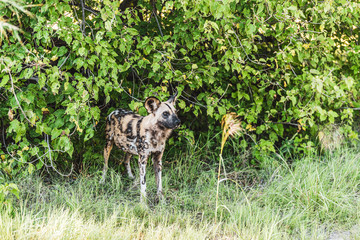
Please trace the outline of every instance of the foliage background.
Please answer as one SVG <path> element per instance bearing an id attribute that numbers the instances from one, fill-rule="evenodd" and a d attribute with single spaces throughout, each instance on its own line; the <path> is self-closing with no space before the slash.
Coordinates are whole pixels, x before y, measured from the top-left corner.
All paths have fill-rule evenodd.
<path id="1" fill-rule="evenodd" d="M 129 108 L 144 115 L 143 101 L 147 96 L 156 95 L 163 100 L 177 88 L 180 95 L 178 103 L 179 114 L 183 123 L 175 139 L 170 139 L 170 144 L 193 143 L 202 132 L 216 133 L 220 131 L 219 121 L 226 112 L 236 112 L 242 123 L 242 135 L 235 143 L 237 148 L 251 150 L 255 158 L 261 161 L 261 153 L 277 151 L 306 152 L 315 150 L 318 133 L 322 127 L 331 124 L 337 124 L 343 133 L 354 140 L 358 135 L 351 128 L 359 106 L 359 24 L 360 4 L 356 1 L 337 0 L 333 1 L 276 1 L 200 0 L 196 1 L 88 0 L 51 0 L 13 1 L 1 0 L 0 5 L 0 28 L 1 36 L 0 59 L 0 73 L 1 161 L 0 166 L 1 178 L 15 176 L 19 171 L 31 173 L 36 169 L 50 168 L 70 171 L 74 167 L 79 171 L 95 162 L 102 162 L 103 134 L 105 116 L 115 108 Z"/>

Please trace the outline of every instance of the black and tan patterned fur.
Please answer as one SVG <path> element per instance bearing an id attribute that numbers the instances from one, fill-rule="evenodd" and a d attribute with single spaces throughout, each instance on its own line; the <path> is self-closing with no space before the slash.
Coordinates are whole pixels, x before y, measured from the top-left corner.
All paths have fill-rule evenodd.
<path id="1" fill-rule="evenodd" d="M 108 166 L 108 161 L 111 150 L 114 144 L 119 148 L 126 152 L 125 159 L 125 165 L 129 177 L 134 179 L 130 166 L 131 154 L 139 155 L 139 161 L 138 159 L 140 177 L 141 201 L 144 201 L 146 197 L 146 168 L 148 157 L 152 155 L 157 186 L 157 194 L 160 198 L 162 195 L 161 170 L 162 172 L 162 157 L 165 147 L 165 143 L 174 128 L 179 127 L 180 121 L 176 113 L 175 107 L 176 95 L 169 98 L 166 102 L 161 102 L 155 97 L 150 97 L 145 100 L 145 107 L 149 115 L 144 117 L 127 110 L 119 109 L 112 112 L 107 118 L 106 131 L 106 145 L 104 151 L 104 156 L 105 162 L 103 172 L 102 182 L 104 182 Z"/>

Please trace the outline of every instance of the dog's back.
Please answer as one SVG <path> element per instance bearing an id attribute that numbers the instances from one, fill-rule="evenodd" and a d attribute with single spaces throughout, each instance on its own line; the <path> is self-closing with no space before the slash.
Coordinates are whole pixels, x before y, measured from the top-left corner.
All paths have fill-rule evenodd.
<path id="1" fill-rule="evenodd" d="M 118 109 L 109 114 L 107 119 L 106 130 L 106 141 L 113 141 L 118 148 L 126 152 L 137 155 L 139 154 L 138 149 L 142 147 L 141 145 L 142 141 L 142 137 L 140 133 L 140 126 L 142 121 L 144 117 L 127 110 L 122 109 Z"/>

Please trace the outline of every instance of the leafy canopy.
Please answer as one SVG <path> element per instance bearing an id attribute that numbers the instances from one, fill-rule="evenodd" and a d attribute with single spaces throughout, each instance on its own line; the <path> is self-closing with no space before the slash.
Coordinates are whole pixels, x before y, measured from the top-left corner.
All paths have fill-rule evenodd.
<path id="1" fill-rule="evenodd" d="M 179 141 L 193 141 L 194 133 L 205 131 L 219 131 L 221 117 L 228 112 L 234 112 L 240 116 L 242 127 L 241 148 L 253 146 L 256 157 L 263 151 L 274 151 L 285 143 L 294 147 L 295 151 L 306 151 L 314 147 L 317 133 L 322 125 L 341 123 L 343 132 L 354 138 L 358 136 L 350 129 L 354 118 L 354 109 L 359 107 L 359 24 L 360 4 L 356 1 L 292 1 L 184 0 L 180 1 L 104 0 L 50 0 L 14 1 L 0 0 L 0 40 L 0 116 L 2 120 L 3 139 L 0 152 L 2 172 L 12 175 L 26 163 L 28 173 L 36 168 L 60 166 L 69 168 L 72 162 L 79 170 L 85 161 L 102 160 L 104 117 L 115 108 L 122 107 L 144 114 L 143 100 L 148 96 L 156 94 L 163 99 L 177 88 L 180 95 L 178 106 L 183 125 L 179 132 Z M 8 28 L 6 24 L 17 27 Z"/>

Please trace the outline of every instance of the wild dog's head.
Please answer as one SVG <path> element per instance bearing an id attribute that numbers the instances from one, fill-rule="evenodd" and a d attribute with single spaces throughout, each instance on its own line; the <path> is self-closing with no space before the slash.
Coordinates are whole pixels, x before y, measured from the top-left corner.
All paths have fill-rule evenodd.
<path id="1" fill-rule="evenodd" d="M 164 102 L 160 102 L 159 98 L 154 97 L 150 97 L 146 99 L 145 104 L 145 109 L 146 107 L 148 113 L 153 115 L 157 123 L 160 127 L 163 127 L 169 129 L 173 129 L 179 126 L 181 122 L 176 113 L 175 105 L 177 94 L 176 92 L 174 95 L 170 96 L 168 100 Z"/>

